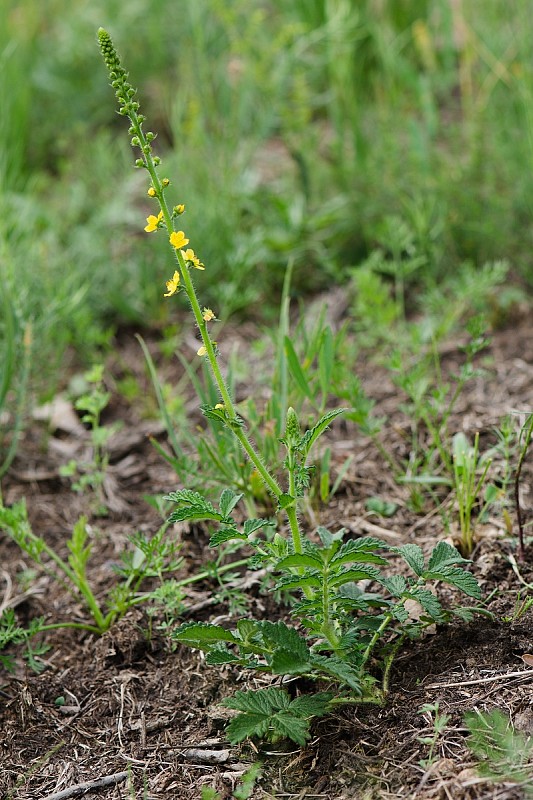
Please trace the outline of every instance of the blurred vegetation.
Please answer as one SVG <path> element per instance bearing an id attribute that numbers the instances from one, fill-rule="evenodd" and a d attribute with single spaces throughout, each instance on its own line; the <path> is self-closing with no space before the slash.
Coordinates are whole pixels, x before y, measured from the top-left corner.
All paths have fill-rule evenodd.
<path id="1" fill-rule="evenodd" d="M 11 311 L 0 316 L 0 348 L 11 356 L 0 365 L 0 413 L 18 400 L 25 374 L 22 368 L 30 327 L 40 395 L 54 389 L 67 345 L 83 356 L 106 345 L 117 325 L 164 323 L 170 308 L 161 298 L 169 268 L 165 237 L 147 237 L 142 229 L 150 207 L 145 174 L 134 170 L 123 119 L 116 115 L 114 101 L 94 38 L 100 24 L 109 30 L 130 72 L 150 128 L 159 133 L 158 146 L 177 201 L 187 204 L 186 230 L 208 268 L 201 297 L 216 303 L 219 313 L 275 317 L 287 261 L 294 260 L 293 290 L 301 295 L 353 280 L 354 268 L 373 257 L 379 274 L 391 273 L 409 292 L 410 308 L 447 280 L 490 261 L 505 259 L 527 285 L 533 283 L 532 241 L 533 155 L 533 26 L 530 2 L 517 0 L 511 6 L 490 0 L 232 0 L 159 0 L 156 5 L 145 0 L 47 0 L 4 0 L 0 42 L 0 303 Z"/>

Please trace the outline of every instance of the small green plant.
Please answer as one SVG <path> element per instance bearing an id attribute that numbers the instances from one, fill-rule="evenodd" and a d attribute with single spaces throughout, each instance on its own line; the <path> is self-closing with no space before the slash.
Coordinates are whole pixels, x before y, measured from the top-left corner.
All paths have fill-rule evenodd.
<path id="1" fill-rule="evenodd" d="M 45 629 L 43 618 L 37 618 L 32 620 L 26 629 L 18 624 L 13 608 L 7 608 L 0 617 L 0 663 L 5 669 L 12 671 L 14 667 L 14 658 L 10 653 L 2 652 L 15 645 L 23 645 L 23 657 L 30 668 L 37 673 L 42 672 L 43 666 L 37 657 L 46 653 L 49 648 L 45 643 L 37 644 L 31 641 L 36 635 Z"/>
<path id="2" fill-rule="evenodd" d="M 520 589 L 517 594 L 514 607 L 512 612 L 510 615 L 502 616 L 502 622 L 509 623 L 513 623 L 519 620 L 533 605 L 533 595 L 527 595 L 527 591 L 525 597 Z"/>
<path id="3" fill-rule="evenodd" d="M 441 541 L 426 560 L 420 547 L 411 543 L 395 549 L 374 538 L 344 539 L 344 530 L 334 533 L 319 527 L 316 538 L 304 534 L 299 515 L 311 483 L 313 466 L 310 462 L 312 448 L 332 423 L 349 408 L 325 409 L 331 371 L 326 355 L 332 351 L 327 335 L 317 340 L 319 394 L 314 395 L 292 342 L 285 334 L 282 339 L 286 360 L 283 375 L 292 374 L 303 395 L 313 402 L 319 420 L 302 426 L 299 412 L 289 405 L 286 384 L 282 380 L 276 415 L 279 441 L 284 450 L 284 458 L 269 466 L 255 443 L 219 365 L 219 346 L 210 333 L 216 312 L 200 304 L 193 281 L 194 270 L 206 269 L 180 226 L 184 204 L 170 205 L 165 194 L 171 180 L 159 176 L 160 158 L 153 153 L 154 132 L 145 132 L 137 100 L 108 33 L 101 28 L 98 32 L 99 43 L 119 105 L 119 113 L 130 118 L 131 145 L 141 151 L 135 166 L 146 170 L 150 181 L 148 196 L 158 202 L 160 211 L 147 217 L 146 233 L 164 230 L 174 255 L 174 272 L 166 284 L 166 298 L 184 291 L 200 338 L 197 354 L 208 366 L 216 396 L 200 406 L 209 424 L 218 425 L 239 444 L 243 455 L 265 487 L 276 513 L 275 519 L 239 515 L 236 509 L 244 494 L 225 487 L 216 506 L 205 493 L 187 488 L 169 493 L 165 499 L 176 504 L 169 522 L 204 521 L 215 527 L 210 543 L 213 548 L 233 542 L 252 549 L 248 565 L 279 574 L 275 588 L 295 600 L 291 613 L 295 624 L 241 618 L 233 630 L 217 624 L 190 622 L 179 626 L 172 634 L 174 641 L 206 651 L 208 664 L 237 666 L 277 676 L 299 677 L 319 683 L 324 691 L 292 698 L 285 688 L 272 687 L 256 691 L 239 692 L 226 703 L 239 712 L 229 725 L 228 734 L 233 743 L 253 735 L 274 740 L 286 736 L 303 746 L 309 737 L 310 721 L 342 703 L 383 703 L 388 693 L 391 666 L 398 648 L 406 638 L 418 636 L 430 624 L 447 621 L 453 613 L 469 618 L 469 609 L 446 611 L 429 587 L 432 582 L 444 582 L 478 600 L 480 587 L 463 565 L 467 563 L 455 548 Z M 388 562 L 381 553 L 401 556 L 413 574 L 409 576 L 384 572 Z M 423 612 L 415 619 L 409 617 L 407 600 L 418 602 Z M 360 581 L 369 581 L 380 586 L 385 592 L 363 592 Z"/>
<path id="4" fill-rule="evenodd" d="M 471 555 L 474 545 L 472 512 L 479 503 L 479 495 L 484 485 L 491 462 L 491 458 L 485 458 L 479 454 L 479 433 L 475 434 L 473 446 L 469 444 L 466 436 L 462 433 L 458 433 L 453 438 L 452 448 L 453 452 L 453 465 L 454 487 L 458 508 L 461 537 L 461 550 L 466 555 Z M 485 499 L 480 511 L 481 517 L 484 505 L 490 504 L 496 497 L 498 490 L 490 484 L 485 487 Z"/>
<path id="5" fill-rule="evenodd" d="M 233 789 L 232 796 L 232 800 L 248 800 L 253 791 L 255 785 L 261 774 L 261 766 L 258 762 L 250 766 L 242 776 L 238 786 Z M 201 800 L 223 800 L 222 796 L 213 788 L 205 785 L 201 788 Z"/>
<path id="6" fill-rule="evenodd" d="M 420 760 L 419 764 L 425 769 L 429 768 L 436 760 L 435 752 L 437 744 L 442 733 L 445 729 L 450 719 L 450 715 L 441 713 L 439 709 L 439 703 L 425 704 L 420 708 L 419 713 L 427 716 L 432 726 L 432 731 L 430 735 L 417 737 L 419 743 L 427 745 L 429 749 L 427 758 Z"/>
<path id="7" fill-rule="evenodd" d="M 151 539 L 139 533 L 130 537 L 131 549 L 123 555 L 122 563 L 117 569 L 121 581 L 107 592 L 103 602 L 97 598 L 90 584 L 88 569 L 92 546 L 91 533 L 85 517 L 81 517 L 75 525 L 70 539 L 66 542 L 69 553 L 66 561 L 42 538 L 34 533 L 28 519 L 25 501 L 21 501 L 8 509 L 0 503 L 0 530 L 5 531 L 32 560 L 77 598 L 82 600 L 88 612 L 92 618 L 92 622 L 72 622 L 66 621 L 38 627 L 40 631 L 63 627 L 79 628 L 102 634 L 132 606 L 149 599 L 150 595 L 138 592 L 142 583 L 147 577 L 161 577 L 166 572 L 175 570 L 181 562 L 176 545 L 165 537 L 166 524 Z"/>
<path id="8" fill-rule="evenodd" d="M 81 420 L 88 425 L 90 429 L 92 449 L 90 459 L 84 462 L 72 460 L 61 468 L 60 475 L 72 479 L 72 488 L 77 492 L 83 493 L 89 490 L 93 493 L 96 501 L 94 512 L 104 516 L 107 512 L 104 485 L 109 459 L 106 449 L 109 440 L 120 427 L 120 422 L 112 425 L 101 425 L 101 414 L 107 406 L 111 395 L 104 387 L 103 378 L 104 366 L 100 364 L 95 366 L 84 374 L 84 379 L 90 388 L 75 400 L 75 408 L 83 413 Z"/>
<path id="9" fill-rule="evenodd" d="M 528 798 L 533 796 L 533 788 L 531 784 L 531 776 L 533 765 L 533 740 L 512 727 L 507 716 L 497 709 L 489 713 L 471 712 L 465 716 L 465 724 L 469 732 L 468 747 L 479 762 L 478 768 L 481 774 L 496 781 L 510 781 L 522 784 Z"/>
<path id="10" fill-rule="evenodd" d="M 257 692 L 240 692 L 225 704 L 242 712 L 229 724 L 228 737 L 235 743 L 248 736 L 276 739 L 286 735 L 302 746 L 309 735 L 310 718 L 331 711 L 336 705 L 366 703 L 381 705 L 385 702 L 389 689 L 390 670 L 397 651 L 406 638 L 417 638 L 430 624 L 447 622 L 455 613 L 463 618 L 471 618 L 469 609 L 459 608 L 446 611 L 429 587 L 431 582 L 442 581 L 479 600 L 480 590 L 473 576 L 459 565 L 467 563 L 453 547 L 443 542 L 437 544 L 426 565 L 421 549 L 415 544 L 392 549 L 374 537 L 343 541 L 343 530 L 334 535 L 319 527 L 320 546 L 307 540 L 302 553 L 296 553 L 279 534 L 272 543 L 258 541 L 239 533 L 257 551 L 253 564 L 270 563 L 279 576 L 275 589 L 302 594 L 290 613 L 296 624 L 242 619 L 231 629 L 208 623 L 183 623 L 171 634 L 174 640 L 207 652 L 206 663 L 214 665 L 229 664 L 273 675 L 302 677 L 327 685 L 328 691 L 292 700 L 286 689 L 268 689 L 256 699 Z M 414 576 L 386 575 L 381 568 L 389 563 L 378 551 L 401 555 L 412 571 Z M 419 619 L 410 618 L 407 601 L 416 601 L 423 609 Z M 384 592 L 365 592 L 358 585 L 360 581 L 374 581 Z M 226 527 L 212 537 L 212 545 L 230 535 Z M 301 718 L 298 726 L 293 718 L 299 714 Z"/>

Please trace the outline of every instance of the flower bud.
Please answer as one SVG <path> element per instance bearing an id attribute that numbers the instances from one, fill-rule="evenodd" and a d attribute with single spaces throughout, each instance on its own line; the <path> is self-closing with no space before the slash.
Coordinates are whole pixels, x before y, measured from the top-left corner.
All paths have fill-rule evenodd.
<path id="1" fill-rule="evenodd" d="M 301 435 L 300 425 L 297 414 L 293 408 L 289 407 L 287 410 L 286 421 L 286 428 L 285 437 L 290 444 L 296 444 L 300 441 Z"/>
<path id="2" fill-rule="evenodd" d="M 156 190 L 151 185 L 147 191 L 148 196 L 152 198 L 155 197 L 156 197 Z"/>
<path id="3" fill-rule="evenodd" d="M 164 189 L 170 185 L 170 181 L 167 177 L 163 178 L 161 182 Z"/>

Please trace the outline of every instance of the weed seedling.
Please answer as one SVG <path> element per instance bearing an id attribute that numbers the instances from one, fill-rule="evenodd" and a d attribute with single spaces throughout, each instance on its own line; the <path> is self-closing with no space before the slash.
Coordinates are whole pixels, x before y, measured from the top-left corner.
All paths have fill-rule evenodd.
<path id="1" fill-rule="evenodd" d="M 83 413 L 81 420 L 89 426 L 91 438 L 91 456 L 89 460 L 82 462 L 72 460 L 60 469 L 60 475 L 72 479 L 72 488 L 77 492 L 83 493 L 90 490 L 93 494 L 95 499 L 94 513 L 98 515 L 107 515 L 104 487 L 104 482 L 109 461 L 106 447 L 111 437 L 120 427 L 120 423 L 112 425 L 101 425 L 101 414 L 108 405 L 110 398 L 110 393 L 104 389 L 103 380 L 104 365 L 96 365 L 89 371 L 85 373 L 84 378 L 89 385 L 90 389 L 75 400 L 75 408 Z"/>
<path id="2" fill-rule="evenodd" d="M 508 781 L 523 784 L 527 792 L 527 797 L 533 796 L 533 791 L 531 785 L 531 776 L 533 749 L 533 740 L 513 728 L 507 716 L 497 709 L 489 713 L 482 713 L 477 710 L 466 715 L 465 722 L 469 732 L 468 745 L 472 753 L 479 760 L 479 770 L 481 774 L 496 781 Z"/>
<path id="3" fill-rule="evenodd" d="M 419 761 L 419 763 L 424 769 L 428 769 L 436 760 L 435 752 L 438 741 L 450 718 L 450 715 L 440 713 L 439 706 L 439 702 L 431 704 L 425 704 L 420 708 L 419 713 L 427 715 L 433 728 L 431 734 L 427 736 L 418 737 L 418 741 L 422 744 L 428 745 L 429 749 L 427 758 Z"/>

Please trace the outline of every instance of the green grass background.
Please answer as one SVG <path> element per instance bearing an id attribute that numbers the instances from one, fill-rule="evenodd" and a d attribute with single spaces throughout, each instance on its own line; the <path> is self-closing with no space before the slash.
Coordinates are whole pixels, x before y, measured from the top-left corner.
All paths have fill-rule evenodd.
<path id="1" fill-rule="evenodd" d="M 188 0 L 46 0 L 4 0 L 0 38 L 0 353 L 0 412 L 8 426 L 18 400 L 25 354 L 31 351 L 31 389 L 42 398 L 61 382 L 66 348 L 87 359 L 110 342 L 111 332 L 124 323 L 139 327 L 167 323 L 173 307 L 161 297 L 171 270 L 165 238 L 143 233 L 144 218 L 155 209 L 146 196 L 146 173 L 134 169 L 125 120 L 115 113 L 115 101 L 96 42 L 99 25 L 110 31 L 153 131 L 157 132 L 156 150 L 171 181 L 170 202 L 187 204 L 184 228 L 207 268 L 199 279 L 201 298 L 225 318 L 232 314 L 275 319 L 286 263 L 294 261 L 293 292 L 301 297 L 329 286 L 350 284 L 358 267 L 378 252 L 381 266 L 391 263 L 408 289 L 410 307 L 426 303 L 434 288 L 468 273 L 472 297 L 484 262 L 506 259 L 523 285 L 533 283 L 532 231 L 533 167 L 533 18 L 528 0 L 505 3 L 494 0 Z"/>

